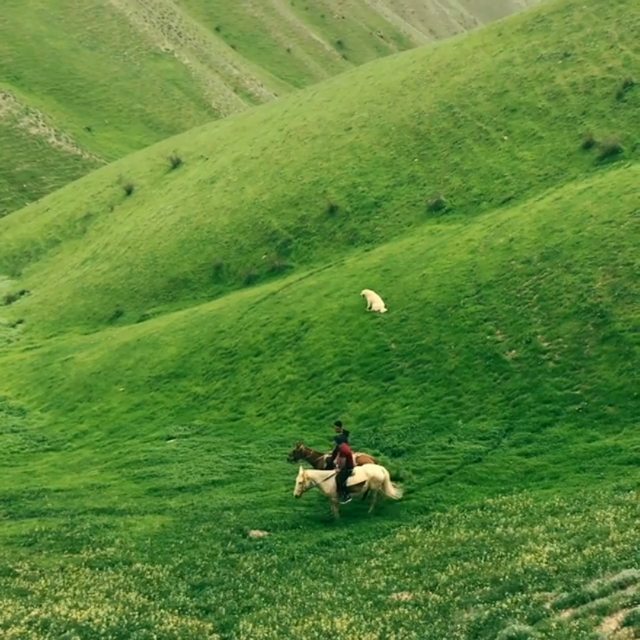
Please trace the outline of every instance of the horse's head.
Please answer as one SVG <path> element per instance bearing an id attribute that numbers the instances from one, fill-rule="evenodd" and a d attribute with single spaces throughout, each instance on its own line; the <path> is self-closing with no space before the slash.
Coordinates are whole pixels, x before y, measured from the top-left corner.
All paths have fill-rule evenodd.
<path id="1" fill-rule="evenodd" d="M 288 453 L 287 460 L 289 462 L 295 462 L 303 458 L 303 452 L 304 446 L 302 442 L 297 442 L 293 450 Z"/>
<path id="2" fill-rule="evenodd" d="M 299 498 L 308 488 L 308 480 L 306 472 L 302 466 L 300 466 L 298 475 L 297 475 L 295 487 L 293 493 L 294 497 Z"/>

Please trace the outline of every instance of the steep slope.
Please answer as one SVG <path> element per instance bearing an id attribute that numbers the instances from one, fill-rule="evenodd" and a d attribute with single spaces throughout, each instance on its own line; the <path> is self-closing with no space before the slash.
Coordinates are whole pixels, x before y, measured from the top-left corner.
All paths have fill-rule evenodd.
<path id="1" fill-rule="evenodd" d="M 426 219 L 454 220 L 528 198 L 573 178 L 606 168 L 611 161 L 638 158 L 640 91 L 630 79 L 640 60 L 631 23 L 640 19 L 631 9 L 631 0 L 603 7 L 599 2 L 574 0 L 551 5 L 438 47 L 420 49 L 378 61 L 282 100 L 169 140 L 108 167 L 1 221 L 0 272 L 17 279 L 14 287 L 32 292 L 6 311 L 9 318 L 26 321 L 27 332 L 46 333 L 72 327 L 93 330 L 108 323 L 135 322 L 173 308 L 216 297 L 232 289 L 314 264 L 322 265 L 358 247 L 367 247 L 418 228 Z M 185 162 L 172 172 L 167 157 L 175 151 Z M 613 32 L 617 33 L 617 47 L 610 46 Z"/>
<path id="2" fill-rule="evenodd" d="M 0 617 L 3 628 L 37 638 L 74 632 L 87 637 L 130 637 L 150 629 L 163 638 L 320 638 L 347 628 L 359 637 L 588 639 L 613 614 L 637 630 L 638 563 L 639 400 L 634 377 L 638 366 L 637 320 L 639 281 L 638 164 L 572 183 L 523 204 L 448 225 L 427 224 L 407 238 L 367 251 L 362 249 L 330 267 L 231 294 L 219 300 L 133 326 L 118 327 L 87 336 L 62 336 L 22 350 L 20 342 L 0 356 L 0 379 L 3 468 L 0 492 L 6 523 L 0 535 L 1 583 L 7 604 Z M 328 447 L 330 421 L 339 415 L 353 428 L 356 446 L 379 455 L 404 483 L 407 498 L 368 519 L 360 505 L 352 505 L 339 529 L 325 522 L 326 503 L 310 495 L 295 503 L 290 495 L 296 470 L 284 462 L 286 452 L 298 437 L 320 448 Z M 366 313 L 357 294 L 364 283 L 382 292 L 391 310 L 382 317 Z M 268 529 L 272 537 L 253 543 L 245 535 L 252 528 Z M 348 537 L 348 548 L 336 551 L 336 539 Z M 339 620 L 330 605 L 337 596 L 341 603 Z"/>
<path id="3" fill-rule="evenodd" d="M 204 0 L 92 0 L 84 2 L 33 0 L 5 3 L 0 20 L 0 144 L 7 156 L 0 170 L 0 217 L 107 162 L 198 124 L 228 115 L 330 76 L 368 60 L 463 31 L 534 3 L 538 0 L 478 0 L 471 2 L 419 0 L 355 2 L 286 2 L 279 0 L 208 2 Z"/>

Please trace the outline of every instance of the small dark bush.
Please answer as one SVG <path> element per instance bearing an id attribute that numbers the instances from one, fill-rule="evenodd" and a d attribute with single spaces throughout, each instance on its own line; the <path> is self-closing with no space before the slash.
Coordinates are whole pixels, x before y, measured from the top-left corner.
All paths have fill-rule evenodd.
<path id="1" fill-rule="evenodd" d="M 341 39 L 337 39 L 335 42 L 336 47 L 339 49 L 343 49 L 345 46 L 345 44 L 343 40 Z"/>
<path id="2" fill-rule="evenodd" d="M 212 277 L 215 282 L 221 282 L 224 280 L 226 272 L 226 266 L 224 262 L 219 260 L 212 262 Z"/>
<path id="3" fill-rule="evenodd" d="M 597 145 L 597 141 L 594 136 L 590 131 L 589 133 L 585 134 L 582 141 L 581 146 L 582 150 L 589 150 Z"/>
<path id="4" fill-rule="evenodd" d="M 640 607 L 636 607 L 636 608 L 627 613 L 622 622 L 622 627 L 640 627 Z"/>
<path id="5" fill-rule="evenodd" d="M 326 207 L 326 211 L 327 215 L 332 216 L 333 216 L 337 215 L 340 209 L 339 205 L 333 201 L 329 201 Z"/>
<path id="6" fill-rule="evenodd" d="M 619 140 L 615 138 L 611 138 L 603 141 L 599 144 L 597 158 L 599 162 L 603 162 L 611 160 L 622 154 L 624 150 Z"/>
<path id="7" fill-rule="evenodd" d="M 174 152 L 168 158 L 171 170 L 174 170 L 180 167 L 183 163 L 183 161 L 181 157 Z"/>
<path id="8" fill-rule="evenodd" d="M 117 307 L 111 315 L 107 321 L 111 323 L 115 322 L 124 315 L 124 311 L 121 307 Z"/>
<path id="9" fill-rule="evenodd" d="M 17 292 L 6 294 L 3 299 L 3 305 L 7 306 L 12 304 L 24 296 L 30 294 L 30 290 L 22 289 Z"/>
<path id="10" fill-rule="evenodd" d="M 448 208 L 448 204 L 446 200 L 442 194 L 437 194 L 437 195 L 429 199 L 426 204 L 428 211 L 432 213 L 443 212 Z"/>
<path id="11" fill-rule="evenodd" d="M 629 91 L 636 85 L 636 81 L 630 77 L 626 77 L 622 82 L 620 86 L 616 92 L 616 100 L 622 100 Z"/>
<path id="12" fill-rule="evenodd" d="M 214 28 L 215 31 L 219 33 L 221 31 L 221 27 L 220 25 L 216 25 Z"/>
<path id="13" fill-rule="evenodd" d="M 242 279 L 244 286 L 249 286 L 257 282 L 259 278 L 259 273 L 254 269 L 248 269 L 244 274 Z"/>
<path id="14" fill-rule="evenodd" d="M 132 195 L 135 189 L 135 185 L 131 182 L 127 182 L 122 185 L 122 187 L 124 192 L 127 197 Z"/>

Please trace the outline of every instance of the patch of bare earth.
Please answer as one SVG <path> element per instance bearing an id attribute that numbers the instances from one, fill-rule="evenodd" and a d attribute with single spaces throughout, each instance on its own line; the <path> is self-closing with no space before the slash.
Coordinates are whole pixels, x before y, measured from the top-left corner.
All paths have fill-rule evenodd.
<path id="1" fill-rule="evenodd" d="M 633 639 L 635 634 L 632 629 L 621 629 L 622 623 L 627 614 L 634 610 L 630 608 L 618 611 L 604 619 L 597 630 L 609 637 L 613 637 L 617 640 L 622 640 L 622 638 L 629 638 Z"/>
<path id="2" fill-rule="evenodd" d="M 33 107 L 23 104 L 12 94 L 5 90 L 0 90 L 0 121 L 10 122 L 17 128 L 33 136 L 44 139 L 49 145 L 69 154 L 78 156 L 88 160 L 101 162 L 102 159 L 79 146 L 70 136 L 60 131 L 51 124 L 43 113 Z"/>
<path id="3" fill-rule="evenodd" d="M 242 57 L 208 31 L 171 0 L 109 0 L 112 5 L 123 14 L 133 27 L 155 48 L 172 55 L 186 67 L 202 88 L 204 94 L 214 110 L 222 117 L 246 109 L 247 104 L 240 94 L 250 95 L 257 102 L 267 102 L 275 97 L 275 93 L 263 84 L 244 63 Z"/>

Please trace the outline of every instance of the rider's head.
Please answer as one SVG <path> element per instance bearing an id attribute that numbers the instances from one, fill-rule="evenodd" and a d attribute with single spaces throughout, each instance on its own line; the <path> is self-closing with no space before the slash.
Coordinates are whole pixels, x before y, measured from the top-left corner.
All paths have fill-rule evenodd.
<path id="1" fill-rule="evenodd" d="M 334 428 L 336 433 L 342 433 L 343 431 L 343 425 L 341 420 L 336 420 L 334 423 Z"/>

